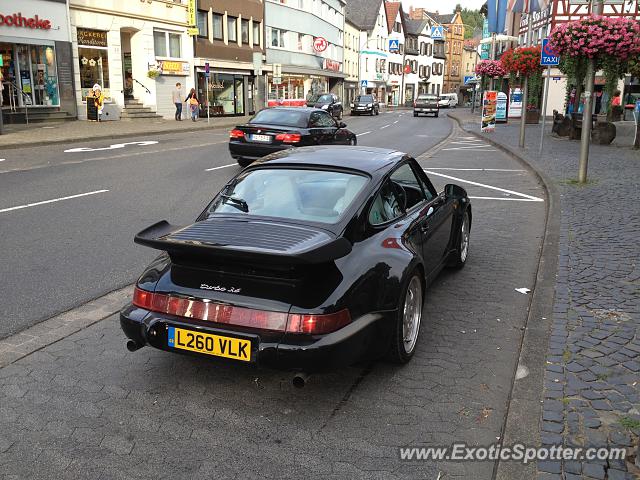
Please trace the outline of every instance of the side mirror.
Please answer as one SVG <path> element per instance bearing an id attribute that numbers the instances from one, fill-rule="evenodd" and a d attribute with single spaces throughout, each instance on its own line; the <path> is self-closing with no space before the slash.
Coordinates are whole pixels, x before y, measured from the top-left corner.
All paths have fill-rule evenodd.
<path id="1" fill-rule="evenodd" d="M 341 128 L 345 128 L 347 127 L 346 123 L 342 122 L 339 122 L 338 127 Z"/>
<path id="2" fill-rule="evenodd" d="M 466 190 L 458 185 L 454 184 L 447 184 L 444 188 L 445 198 L 464 198 L 467 194 Z"/>

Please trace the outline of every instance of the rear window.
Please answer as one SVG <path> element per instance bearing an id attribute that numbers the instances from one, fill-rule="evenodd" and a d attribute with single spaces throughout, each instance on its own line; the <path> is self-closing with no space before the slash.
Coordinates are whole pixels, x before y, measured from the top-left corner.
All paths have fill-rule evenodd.
<path id="1" fill-rule="evenodd" d="M 243 215 L 254 215 L 332 224 L 338 222 L 368 181 L 368 178 L 362 175 L 320 170 L 296 169 L 276 169 L 263 168 L 243 173 L 230 183 L 222 192 L 210 208 L 209 214 L 221 213 Z"/>
<path id="2" fill-rule="evenodd" d="M 419 100 L 428 101 L 437 101 L 438 99 L 438 97 L 433 95 L 419 95 L 417 99 Z"/>
<path id="3" fill-rule="evenodd" d="M 361 96 L 357 96 L 355 100 L 357 102 L 373 102 L 373 97 L 370 95 L 359 95 Z"/>
<path id="4" fill-rule="evenodd" d="M 277 125 L 297 127 L 306 127 L 308 122 L 307 113 L 308 112 L 285 109 L 266 109 L 257 113 L 249 122 L 249 124 L 258 124 Z"/>

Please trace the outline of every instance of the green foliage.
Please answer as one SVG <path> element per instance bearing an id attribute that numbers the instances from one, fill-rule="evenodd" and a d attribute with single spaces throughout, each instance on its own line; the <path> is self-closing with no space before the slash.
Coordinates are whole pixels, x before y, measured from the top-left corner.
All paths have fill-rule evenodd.
<path id="1" fill-rule="evenodd" d="M 479 10 L 471 10 L 467 8 L 463 8 L 461 11 L 462 20 L 465 25 L 465 34 L 464 38 L 467 39 L 473 38 L 474 34 L 480 33 L 481 35 L 484 19 L 483 15 L 482 15 Z"/>

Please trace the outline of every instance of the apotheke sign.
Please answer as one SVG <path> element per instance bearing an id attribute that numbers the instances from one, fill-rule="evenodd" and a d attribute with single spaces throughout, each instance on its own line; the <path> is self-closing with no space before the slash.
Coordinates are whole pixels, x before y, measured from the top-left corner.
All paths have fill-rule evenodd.
<path id="1" fill-rule="evenodd" d="M 41 18 L 37 15 L 30 17 L 22 16 L 22 13 L 18 12 L 19 13 L 7 14 L 0 14 L 0 26 L 9 26 L 26 28 L 47 30 L 51 29 L 52 25 L 50 19 Z"/>

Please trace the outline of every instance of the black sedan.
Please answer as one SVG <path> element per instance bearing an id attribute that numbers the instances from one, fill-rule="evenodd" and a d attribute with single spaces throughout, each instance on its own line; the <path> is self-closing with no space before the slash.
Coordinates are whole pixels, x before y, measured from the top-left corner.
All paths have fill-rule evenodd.
<path id="1" fill-rule="evenodd" d="M 230 133 L 229 150 L 232 157 L 237 160 L 240 165 L 244 167 L 261 157 L 280 150 L 303 146 L 318 145 L 357 145 L 356 135 L 347 129 L 343 122 L 338 122 L 328 113 L 321 109 L 301 107 L 276 107 L 262 110 L 255 115 L 248 123 L 236 126 Z"/>
<path id="2" fill-rule="evenodd" d="M 374 95 L 369 94 L 367 95 L 360 95 L 356 96 L 352 105 L 351 106 L 351 115 L 359 115 L 365 113 L 371 115 L 379 115 L 379 104 L 376 99 Z"/>
<path id="3" fill-rule="evenodd" d="M 472 213 L 469 199 L 464 189 L 451 183 L 439 194 L 415 160 L 402 152 L 366 147 L 310 147 L 280 152 L 258 161 L 232 178 L 191 225 L 177 227 L 162 220 L 136 235 L 135 242 L 164 252 L 142 273 L 135 287 L 133 302 L 121 311 L 120 321 L 131 351 L 149 345 L 165 351 L 200 355 L 305 372 L 322 371 L 355 362 L 365 356 L 387 354 L 392 361 L 406 364 L 415 352 L 421 324 L 425 290 L 444 266 L 461 268 L 467 261 Z"/>

